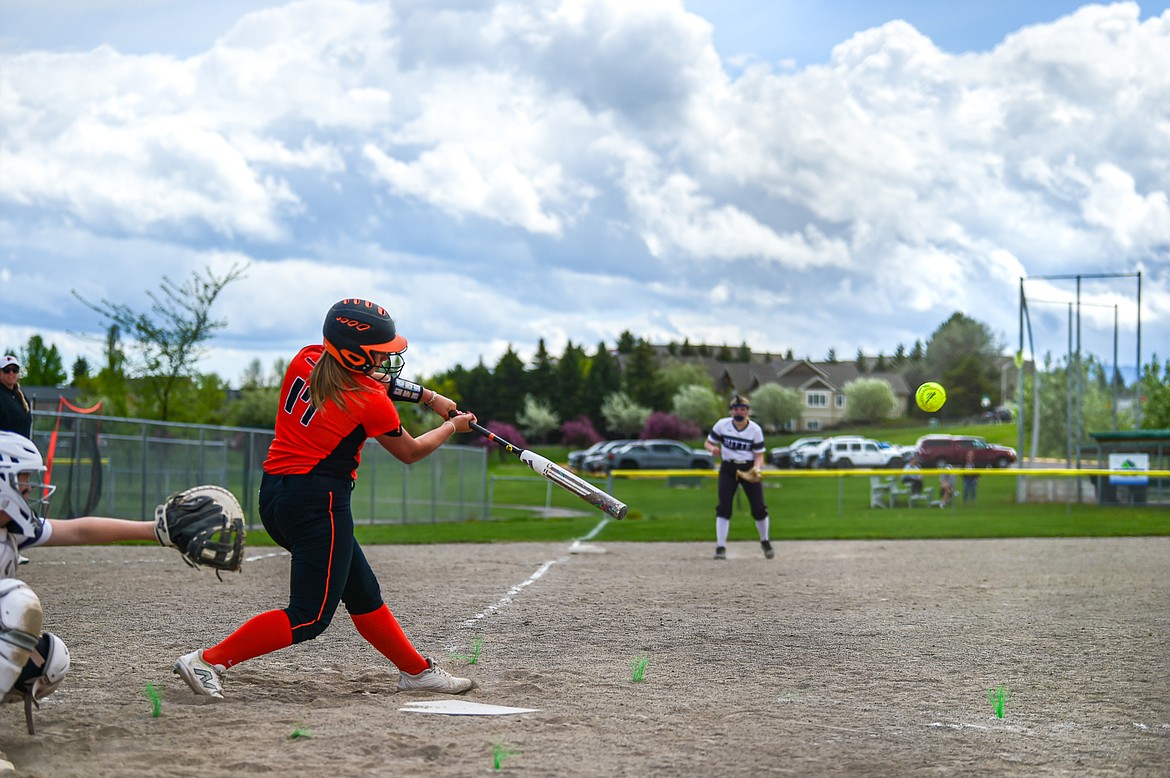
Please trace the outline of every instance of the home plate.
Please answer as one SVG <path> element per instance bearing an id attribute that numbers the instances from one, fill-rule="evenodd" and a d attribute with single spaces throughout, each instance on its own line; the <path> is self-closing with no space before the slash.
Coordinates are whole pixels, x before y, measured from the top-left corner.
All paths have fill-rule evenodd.
<path id="1" fill-rule="evenodd" d="M 478 703 L 454 699 L 441 699 L 414 702 L 408 703 L 398 710 L 405 712 L 424 713 L 447 715 L 478 716 L 492 716 L 518 714 L 538 711 L 539 709 L 520 708 Z"/>

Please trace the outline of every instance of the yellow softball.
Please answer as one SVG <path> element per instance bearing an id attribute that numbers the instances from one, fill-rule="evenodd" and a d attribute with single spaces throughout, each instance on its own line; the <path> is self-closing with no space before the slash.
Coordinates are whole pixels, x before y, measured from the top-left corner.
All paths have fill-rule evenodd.
<path id="1" fill-rule="evenodd" d="M 926 382 L 918 387 L 915 397 L 917 405 L 924 411 L 931 413 L 938 411 L 946 402 L 946 391 L 939 383 L 933 382 Z"/>

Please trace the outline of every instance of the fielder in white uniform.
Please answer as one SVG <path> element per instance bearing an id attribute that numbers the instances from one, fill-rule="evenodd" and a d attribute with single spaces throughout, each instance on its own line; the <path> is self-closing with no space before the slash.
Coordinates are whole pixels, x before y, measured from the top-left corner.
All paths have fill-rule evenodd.
<path id="1" fill-rule="evenodd" d="M 706 449 L 721 460 L 718 482 L 718 503 L 716 509 L 716 529 L 717 543 L 714 560 L 726 560 L 726 547 L 736 489 L 741 486 L 749 502 L 751 514 L 755 520 L 765 558 L 772 559 L 774 554 L 769 538 L 769 517 L 763 494 L 763 487 L 758 475 L 764 461 L 765 441 L 762 428 L 750 418 L 750 404 L 747 399 L 737 395 L 729 403 L 729 416 L 722 418 L 715 423 L 704 444 Z M 741 475 L 754 470 L 755 480 L 745 480 Z"/>

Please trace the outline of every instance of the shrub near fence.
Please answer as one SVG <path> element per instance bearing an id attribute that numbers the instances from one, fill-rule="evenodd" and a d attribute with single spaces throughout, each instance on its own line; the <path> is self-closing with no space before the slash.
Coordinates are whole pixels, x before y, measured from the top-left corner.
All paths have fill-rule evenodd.
<path id="1" fill-rule="evenodd" d="M 51 482 L 58 486 L 48 513 L 53 518 L 99 515 L 135 519 L 152 519 L 155 507 L 173 493 L 204 482 L 226 486 L 240 499 L 250 528 L 260 527 L 256 504 L 264 460 L 273 436 L 272 430 L 185 424 L 68 413 L 34 412 L 33 438 L 49 464 Z M 484 448 L 446 444 L 420 463 L 404 465 L 375 443 L 363 447 L 363 463 L 353 496 L 354 522 L 361 524 L 403 524 L 460 520 L 486 517 L 487 452 Z"/>

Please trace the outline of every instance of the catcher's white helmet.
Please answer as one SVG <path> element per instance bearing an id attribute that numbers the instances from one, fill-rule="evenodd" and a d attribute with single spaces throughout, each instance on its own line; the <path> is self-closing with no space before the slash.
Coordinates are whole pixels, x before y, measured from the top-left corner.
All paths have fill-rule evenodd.
<path id="1" fill-rule="evenodd" d="M 37 510 L 46 507 L 55 487 L 44 483 L 45 464 L 39 450 L 29 439 L 17 433 L 0 430 L 0 512 L 7 514 L 9 521 L 8 528 L 10 533 L 32 537 L 44 522 Z"/>

